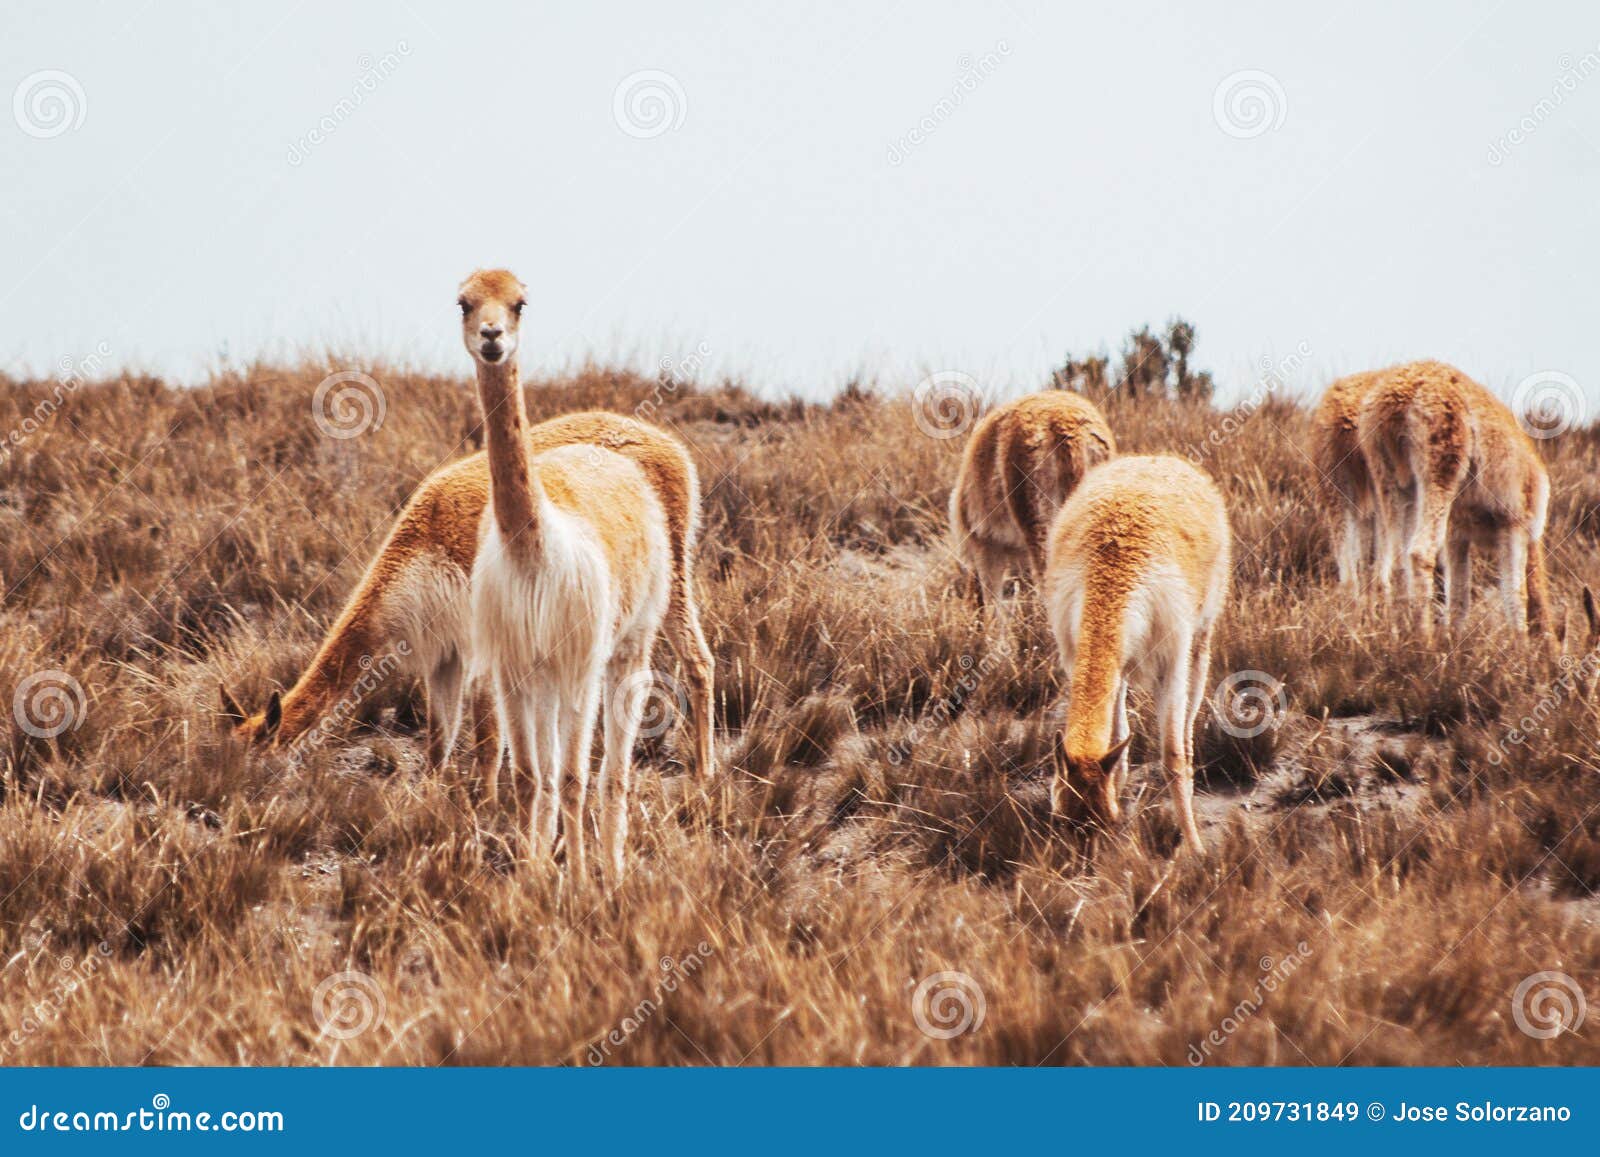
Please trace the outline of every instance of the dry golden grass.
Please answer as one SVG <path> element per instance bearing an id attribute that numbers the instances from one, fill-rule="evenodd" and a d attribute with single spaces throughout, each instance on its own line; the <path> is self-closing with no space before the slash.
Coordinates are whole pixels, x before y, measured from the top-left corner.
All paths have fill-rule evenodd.
<path id="1" fill-rule="evenodd" d="M 312 391 L 332 366 L 257 367 L 189 392 L 129 379 L 70 390 L 0 463 L 0 727 L 0 1059 L 8 1063 L 867 1064 L 1503 1063 L 1600 1063 L 1594 1027 L 1541 1040 L 1514 1024 L 1513 993 L 1531 973 L 1560 972 L 1600 999 L 1600 796 L 1593 707 L 1551 683 L 1562 671 L 1503 627 L 1491 597 L 1434 645 L 1334 590 L 1305 450 L 1306 411 L 1275 399 L 1248 416 L 1146 397 L 1111 406 L 1109 419 L 1126 451 L 1196 447 L 1229 496 L 1237 539 L 1236 587 L 1220 633 L 1213 676 L 1257 670 L 1282 681 L 1288 709 L 1277 728 L 1239 739 L 1202 716 L 1204 857 L 1178 858 L 1169 802 L 1147 768 L 1126 829 L 1098 839 L 1050 825 L 1044 781 L 1062 682 L 1036 609 L 1014 653 L 988 640 L 943 549 L 943 513 L 961 442 L 921 433 L 907 401 L 853 392 L 831 406 L 767 405 L 732 387 L 688 391 L 601 370 L 529 386 L 534 418 L 585 407 L 654 411 L 693 447 L 708 494 L 699 576 L 718 666 L 721 781 L 702 795 L 682 773 L 678 729 L 645 745 L 630 874 L 616 893 L 560 886 L 553 869 L 524 862 L 513 817 L 473 803 L 463 783 L 422 774 L 413 686 L 387 687 L 364 704 L 361 723 L 299 762 L 249 755 L 214 729 L 215 686 L 223 678 L 253 704 L 297 675 L 408 493 L 431 468 L 470 449 L 476 405 L 468 383 L 375 368 L 388 408 L 382 427 L 341 441 L 311 422 Z M 1560 607 L 1600 573 L 1600 432 L 1585 428 L 1543 444 L 1553 472 L 1552 573 Z M 65 671 L 84 691 L 75 726 L 47 739 L 24 731 L 9 708 L 18 685 L 42 671 Z M 0 428 L 21 431 L 51 384 L 0 383 Z M 941 971 L 966 974 L 960 992 L 917 990 Z"/>

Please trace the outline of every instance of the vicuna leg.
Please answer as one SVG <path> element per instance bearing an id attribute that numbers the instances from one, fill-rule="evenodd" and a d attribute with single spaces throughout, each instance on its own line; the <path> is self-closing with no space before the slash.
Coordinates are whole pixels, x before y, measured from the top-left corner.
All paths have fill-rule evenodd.
<path id="1" fill-rule="evenodd" d="M 1124 677 L 1120 682 L 1113 721 L 1112 746 L 1121 743 L 1130 733 L 1127 710 L 1128 680 Z M 1130 763 L 1130 757 L 1128 751 L 1124 749 L 1112 774 L 1114 788 L 1119 794 L 1125 789 Z"/>
<path id="2" fill-rule="evenodd" d="M 1528 554 L 1528 533 L 1520 527 L 1511 527 L 1502 532 L 1500 540 L 1499 588 L 1508 620 L 1515 631 L 1525 631 L 1527 625 L 1524 581 Z"/>
<path id="3" fill-rule="evenodd" d="M 1419 480 L 1414 529 L 1408 550 L 1407 589 L 1413 600 L 1421 600 L 1424 630 L 1430 630 L 1433 621 L 1434 576 L 1448 533 L 1448 522 L 1453 495 L 1436 485 L 1431 485 Z"/>
<path id="4" fill-rule="evenodd" d="M 533 790 L 530 800 L 530 840 L 535 852 L 553 856 L 559 827 L 563 748 L 561 722 L 561 706 L 559 697 L 551 687 L 541 687 L 533 708 L 538 754 L 538 773 L 533 779 Z"/>
<path id="5" fill-rule="evenodd" d="M 1192 772 L 1195 762 L 1194 736 L 1200 709 L 1207 699 L 1213 630 L 1208 626 L 1196 639 L 1191 650 L 1189 685 L 1189 696 L 1185 730 L 1188 760 Z"/>
<path id="6" fill-rule="evenodd" d="M 1449 610 L 1451 621 L 1458 625 L 1464 621 L 1470 608 L 1471 590 L 1471 539 L 1466 533 L 1452 532 L 1448 543 L 1444 573 L 1445 600 Z"/>
<path id="7" fill-rule="evenodd" d="M 1558 642 L 1550 637 L 1548 580 L 1542 534 L 1537 536 L 1530 534 L 1527 545 L 1525 576 L 1525 585 L 1527 616 L 1527 628 L 1530 634 L 1540 637 L 1547 646 L 1554 645 L 1559 646 Z"/>
<path id="8" fill-rule="evenodd" d="M 964 597 L 975 604 L 982 614 L 985 610 L 985 595 L 981 582 L 975 569 L 964 561 L 959 564 L 963 593 Z"/>
<path id="9" fill-rule="evenodd" d="M 673 648 L 683 668 L 693 725 L 695 746 L 695 773 L 702 781 L 711 779 L 715 771 L 714 734 L 714 656 L 703 633 L 692 587 L 692 576 L 678 576 L 674 598 L 669 613 L 668 628 Z"/>
<path id="10" fill-rule="evenodd" d="M 1008 570 L 1008 555 L 985 543 L 974 541 L 970 543 L 972 560 L 980 592 L 980 605 L 987 609 L 1001 625 L 1006 625 L 1008 617 L 1005 612 L 1004 599 Z"/>
<path id="11" fill-rule="evenodd" d="M 1399 557 L 1402 539 L 1402 526 L 1405 516 L 1402 493 L 1398 487 L 1398 481 L 1387 471 L 1379 471 L 1374 469 L 1374 499 L 1375 555 L 1374 582 L 1382 601 L 1389 602 L 1392 598 L 1393 572 Z"/>
<path id="12" fill-rule="evenodd" d="M 1053 462 L 1048 458 L 1030 461 L 1028 455 L 1014 452 L 1005 455 L 1003 473 L 1004 497 L 1012 519 L 1025 544 L 1025 568 L 1036 582 L 1043 576 L 1046 559 L 1046 549 L 1050 518 L 1048 510 L 1049 503 L 1037 474 L 1041 471 L 1053 469 Z"/>
<path id="13" fill-rule="evenodd" d="M 587 877 L 586 802 L 594 731 L 597 720 L 601 687 L 600 673 L 596 672 L 586 679 L 578 695 L 570 699 L 561 709 L 561 748 L 560 795 L 563 831 L 569 875 L 576 881 Z"/>
<path id="14" fill-rule="evenodd" d="M 462 705 L 463 665 L 459 655 L 453 652 L 450 656 L 426 674 L 425 680 L 427 704 L 427 754 L 429 772 L 437 772 L 443 769 L 452 755 L 460 726 Z"/>
<path id="15" fill-rule="evenodd" d="M 1593 700 L 1600 677 L 1600 670 L 1596 670 L 1593 657 L 1600 646 L 1600 611 L 1591 588 L 1585 585 L 1582 596 L 1582 602 L 1586 623 L 1586 628 L 1582 652 L 1574 661 L 1582 676 L 1581 686 L 1584 699 Z"/>
<path id="16" fill-rule="evenodd" d="M 1176 820 L 1187 847 L 1196 852 L 1203 850 L 1193 811 L 1192 735 L 1188 732 L 1191 715 L 1190 690 L 1193 639 L 1182 639 L 1174 649 L 1164 686 L 1160 689 L 1157 708 L 1160 724 L 1163 769 L 1171 782 Z"/>
<path id="17" fill-rule="evenodd" d="M 530 828 L 530 858 L 535 860 L 548 849 L 548 844 L 541 839 L 542 833 L 539 820 L 540 795 L 537 786 L 542 769 L 536 756 L 536 742 L 540 738 L 532 712 L 532 705 L 524 691 L 502 676 L 497 676 L 495 682 L 498 725 L 509 752 L 514 787 L 521 794 L 524 784 L 534 784 L 532 795 L 533 818 Z"/>
<path id="18" fill-rule="evenodd" d="M 1196 850 L 1201 848 L 1198 830 L 1193 818 L 1192 795 L 1195 766 L 1195 735 L 1199 713 L 1208 693 L 1213 628 L 1207 626 L 1197 637 L 1193 644 L 1190 657 L 1188 699 L 1184 724 L 1184 739 L 1188 778 L 1187 782 L 1189 827 L 1185 834 L 1190 847 Z"/>
<path id="19" fill-rule="evenodd" d="M 1415 551 L 1420 530 L 1420 512 L 1427 487 L 1419 479 L 1413 487 L 1396 495 L 1395 507 L 1397 514 L 1394 531 L 1393 546 L 1396 564 L 1400 569 L 1403 594 L 1408 600 L 1415 599 L 1421 591 L 1432 592 L 1432 572 L 1428 573 L 1425 584 L 1417 583 L 1417 572 L 1421 569 L 1415 562 Z"/>
<path id="20" fill-rule="evenodd" d="M 481 798 L 492 805 L 498 798 L 499 776 L 502 752 L 499 732 L 496 726 L 493 695 L 481 689 L 473 694 L 473 756 L 474 774 L 480 786 Z"/>
<path id="21" fill-rule="evenodd" d="M 1339 585 L 1350 589 L 1358 585 L 1363 549 L 1361 539 L 1361 519 L 1353 505 L 1345 503 L 1342 514 L 1342 533 L 1336 553 Z"/>
<path id="22" fill-rule="evenodd" d="M 630 648 L 627 652 L 614 655 L 607 668 L 604 710 L 604 744 L 597 788 L 602 861 L 619 882 L 623 871 L 633 789 L 632 753 L 642 712 L 651 688 L 651 674 L 647 649 L 641 656 L 638 648 Z"/>

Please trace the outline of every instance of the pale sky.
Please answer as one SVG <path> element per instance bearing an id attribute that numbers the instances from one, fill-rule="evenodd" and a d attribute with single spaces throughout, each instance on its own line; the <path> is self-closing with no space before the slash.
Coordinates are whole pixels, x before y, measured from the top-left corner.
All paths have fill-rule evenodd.
<path id="1" fill-rule="evenodd" d="M 699 349 L 708 374 L 741 374 L 760 391 L 822 396 L 859 372 L 893 388 L 940 369 L 970 373 L 998 393 L 1036 387 L 1064 354 L 1117 346 L 1129 327 L 1182 314 L 1199 328 L 1198 360 L 1234 392 L 1302 343 L 1310 353 L 1293 384 L 1314 389 L 1336 374 L 1421 355 L 1450 359 L 1507 397 L 1524 376 L 1550 370 L 1574 377 L 1600 417 L 1600 359 L 1593 278 L 1600 261 L 1600 8 L 1593 3 L 1116 4 L 564 4 L 102 4 L 7 1 L 0 23 L 0 88 L 12 101 L 0 129 L 0 370 L 51 374 L 104 343 L 109 362 L 196 382 L 214 365 L 321 348 L 466 373 L 453 302 L 458 280 L 477 265 L 508 265 L 531 289 L 522 345 L 525 370 L 557 369 L 588 357 L 646 363 Z"/>

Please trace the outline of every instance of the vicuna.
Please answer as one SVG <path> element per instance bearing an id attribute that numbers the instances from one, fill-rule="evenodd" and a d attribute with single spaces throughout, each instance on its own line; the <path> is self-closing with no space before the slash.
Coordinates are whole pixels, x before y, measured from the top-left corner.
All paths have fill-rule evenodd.
<path id="1" fill-rule="evenodd" d="M 1092 470 L 1056 516 L 1050 532 L 1043 586 L 1045 606 L 1071 686 L 1066 726 L 1053 740 L 1055 767 L 1051 798 L 1054 813 L 1110 825 L 1120 820 L 1119 795 L 1127 776 L 1130 735 L 1126 701 L 1130 682 L 1137 681 L 1154 691 L 1162 766 L 1171 782 L 1177 824 L 1188 847 L 1199 851 L 1201 842 L 1193 811 L 1194 725 L 1206 692 L 1213 632 L 1230 584 L 1231 533 L 1222 496 L 1208 476 L 1185 461 L 1167 455 L 1118 458 Z"/>
<path id="2" fill-rule="evenodd" d="M 1382 374 L 1365 396 L 1358 425 L 1359 442 L 1372 480 L 1378 532 L 1376 582 L 1385 599 L 1390 595 L 1394 566 L 1401 565 L 1406 596 L 1422 603 L 1425 629 L 1431 627 L 1434 566 L 1442 564 L 1446 602 L 1456 620 L 1463 618 L 1470 604 L 1471 548 L 1484 545 L 1497 557 L 1500 590 L 1507 617 L 1513 626 L 1543 637 L 1547 624 L 1548 591 L 1543 542 L 1549 503 L 1549 478 L 1533 444 L 1508 408 L 1486 389 L 1453 367 L 1432 360 L 1397 367 Z"/>
<path id="3" fill-rule="evenodd" d="M 478 453 L 439 469 L 421 483 L 303 674 L 284 694 L 273 693 L 264 709 L 248 716 L 225 687 L 221 689 L 222 712 L 240 738 L 263 748 L 287 748 L 301 738 L 345 696 L 365 669 L 361 660 L 391 651 L 399 640 L 408 643 L 407 669 L 421 673 L 427 691 L 429 764 L 441 768 L 453 749 L 460 726 L 470 651 L 469 577 L 477 553 L 479 524 L 490 497 L 488 454 Z M 694 466 L 681 442 L 652 425 L 610 412 L 582 412 L 550 419 L 525 432 L 529 455 L 571 445 L 598 447 L 633 460 L 646 476 L 667 517 L 672 573 L 665 631 L 683 668 L 695 742 L 694 770 L 704 778 L 713 772 L 713 657 L 701 629 L 693 584 L 693 568 L 699 522 L 699 484 Z M 486 795 L 495 797 L 501 747 L 493 720 L 492 696 L 482 687 L 474 696 L 476 766 Z"/>
<path id="4" fill-rule="evenodd" d="M 1384 371 L 1369 371 L 1342 377 L 1328 386 L 1311 418 L 1311 457 L 1321 495 L 1327 507 L 1339 581 L 1344 587 L 1358 586 L 1362 570 L 1371 566 L 1376 542 L 1376 510 L 1371 478 L 1359 441 L 1359 417 L 1365 397 Z"/>
<path id="5" fill-rule="evenodd" d="M 586 803 L 592 736 L 602 715 L 605 729 L 599 784 L 602 846 L 608 866 L 621 872 L 630 799 L 632 748 L 650 679 L 650 653 L 667 608 L 672 572 L 667 513 L 638 463 L 604 448 L 572 445 L 530 455 L 517 357 L 523 286 L 504 270 L 469 276 L 460 293 L 464 342 L 476 365 L 492 493 L 482 520 L 470 585 L 473 672 L 493 686 L 498 718 L 517 777 L 534 783 L 530 847 L 554 852 L 559 819 L 564 827 L 568 865 L 575 879 L 586 874 Z"/>
<path id="6" fill-rule="evenodd" d="M 1003 617 L 1002 599 L 1008 575 L 1030 574 L 1036 583 L 1044 570 L 1047 540 L 1053 516 L 1091 468 L 1115 455 L 1115 440 L 1100 409 L 1081 395 L 1063 390 L 1052 390 L 1022 397 L 983 416 L 965 447 L 950 503 L 951 544 L 959 559 L 974 572 L 979 603 Z"/>

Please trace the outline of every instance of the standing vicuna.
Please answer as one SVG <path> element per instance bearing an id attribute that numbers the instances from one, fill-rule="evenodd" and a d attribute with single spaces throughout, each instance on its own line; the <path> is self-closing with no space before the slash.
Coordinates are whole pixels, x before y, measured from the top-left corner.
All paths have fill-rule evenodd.
<path id="1" fill-rule="evenodd" d="M 1316 471 L 1319 490 L 1327 507 L 1340 585 L 1353 588 L 1359 584 L 1362 569 L 1371 565 L 1376 541 L 1376 514 L 1371 477 L 1359 446 L 1359 420 L 1363 399 L 1385 371 L 1367 371 L 1338 379 L 1328 386 L 1311 418 L 1311 460 Z"/>
<path id="2" fill-rule="evenodd" d="M 1045 566 L 1046 543 L 1052 518 L 1091 468 L 1115 455 L 1115 440 L 1100 409 L 1082 395 L 1063 390 L 1051 390 L 1020 398 L 985 415 L 977 425 L 964 450 L 950 501 L 950 539 L 958 558 L 975 573 L 979 601 L 1003 618 L 1002 601 L 1007 574 L 1030 573 L 1037 583 Z"/>
<path id="3" fill-rule="evenodd" d="M 603 709 L 604 739 L 599 782 L 602 851 L 611 869 L 621 873 L 630 799 L 632 749 L 650 680 L 650 654 L 668 604 L 673 571 L 668 521 L 661 500 L 636 461 L 597 446 L 569 446 L 530 455 L 516 351 L 524 287 L 509 273 L 477 272 L 463 284 L 460 297 L 465 345 L 475 362 L 489 464 L 491 496 L 482 523 L 471 579 L 471 635 L 473 672 L 493 685 L 498 718 L 517 776 L 536 782 L 530 840 L 534 852 L 554 850 L 559 813 L 573 879 L 586 875 L 585 803 L 593 732 Z"/>
<path id="4" fill-rule="evenodd" d="M 1071 686 L 1066 726 L 1053 740 L 1055 768 L 1051 797 L 1053 812 L 1112 825 L 1120 819 L 1119 794 L 1127 777 L 1129 733 L 1126 699 L 1131 680 L 1152 688 L 1156 701 L 1162 764 L 1171 782 L 1177 823 L 1186 844 L 1197 852 L 1202 847 L 1193 811 L 1194 725 L 1206 694 L 1213 630 L 1230 586 L 1231 533 L 1224 501 L 1210 477 L 1190 464 L 1171 456 L 1121 457 L 1092 470 L 1060 510 L 1051 528 L 1043 584 L 1045 606 Z"/>
<path id="5" fill-rule="evenodd" d="M 248 717 L 225 688 L 221 689 L 222 712 L 243 740 L 262 747 L 291 747 L 351 696 L 358 680 L 383 656 L 403 653 L 405 669 L 421 673 L 427 691 L 429 764 L 440 769 L 455 746 L 470 650 L 469 578 L 477 552 L 479 523 L 490 498 L 488 454 L 480 452 L 437 470 L 420 484 L 305 671 L 287 692 L 272 694 L 265 709 Z M 683 669 L 695 741 L 694 770 L 703 778 L 713 774 L 713 658 L 700 626 L 693 584 L 693 568 L 700 513 L 698 474 L 682 443 L 653 425 L 608 412 L 580 412 L 551 419 L 526 431 L 527 452 L 537 454 L 563 446 L 599 446 L 636 462 L 651 484 L 668 520 L 673 577 L 665 629 Z M 475 695 L 477 767 L 487 798 L 495 798 L 500 751 L 488 695 Z"/>
<path id="6" fill-rule="evenodd" d="M 1433 569 L 1442 562 L 1446 603 L 1458 622 L 1470 604 L 1470 556 L 1473 545 L 1487 546 L 1497 557 L 1500 589 L 1507 617 L 1513 627 L 1542 637 L 1546 631 L 1548 594 L 1543 542 L 1549 503 L 1549 477 L 1532 442 L 1507 406 L 1461 371 L 1436 361 L 1421 361 L 1388 370 L 1365 396 L 1357 435 L 1373 483 L 1378 529 L 1377 585 L 1386 599 L 1390 595 L 1394 565 L 1402 565 L 1406 595 L 1422 601 L 1424 630 L 1432 628 Z"/>

